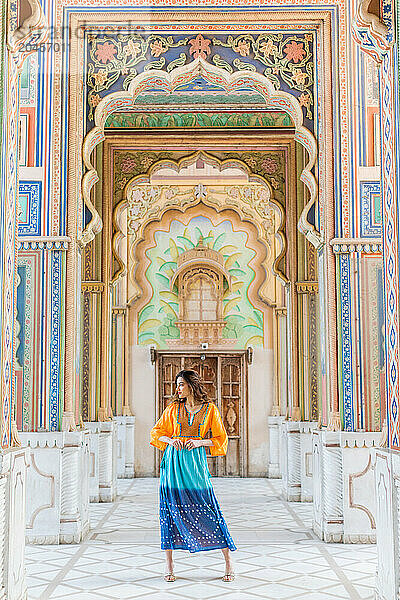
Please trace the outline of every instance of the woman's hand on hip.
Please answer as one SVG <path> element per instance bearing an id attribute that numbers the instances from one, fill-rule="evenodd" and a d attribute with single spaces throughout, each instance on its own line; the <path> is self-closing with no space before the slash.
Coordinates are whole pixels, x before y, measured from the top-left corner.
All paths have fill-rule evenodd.
<path id="1" fill-rule="evenodd" d="M 171 439 L 170 444 L 172 446 L 177 450 L 179 450 L 183 449 L 184 445 L 182 440 L 178 438 L 173 438 L 175 439 Z"/>
<path id="2" fill-rule="evenodd" d="M 189 450 L 191 450 L 197 447 L 200 447 L 204 445 L 203 442 L 203 440 L 199 439 L 187 439 L 185 443 L 185 448 Z"/>

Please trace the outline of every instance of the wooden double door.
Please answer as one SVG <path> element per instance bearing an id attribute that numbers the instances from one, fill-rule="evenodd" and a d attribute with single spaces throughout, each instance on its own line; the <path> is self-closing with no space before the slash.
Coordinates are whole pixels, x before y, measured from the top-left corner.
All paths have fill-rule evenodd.
<path id="1" fill-rule="evenodd" d="M 175 378 L 178 372 L 183 369 L 192 369 L 198 372 L 204 383 L 209 397 L 217 406 L 221 414 L 229 439 L 227 455 L 223 457 L 208 457 L 208 462 L 211 474 L 217 476 L 239 476 L 243 477 L 247 475 L 247 378 L 245 353 L 225 354 L 194 353 L 183 355 L 158 352 L 157 365 L 158 391 L 158 411 L 160 416 L 166 406 L 174 399 L 175 389 Z"/>

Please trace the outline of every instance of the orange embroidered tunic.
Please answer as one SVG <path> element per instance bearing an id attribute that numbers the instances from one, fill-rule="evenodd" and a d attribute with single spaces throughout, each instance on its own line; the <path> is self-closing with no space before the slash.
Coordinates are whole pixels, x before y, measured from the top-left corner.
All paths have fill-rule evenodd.
<path id="1" fill-rule="evenodd" d="M 183 402 L 173 402 L 167 406 L 160 418 L 151 430 L 150 437 L 150 444 L 162 450 L 167 447 L 167 443 L 158 440 L 162 436 L 166 436 L 170 438 L 199 438 L 203 439 L 209 430 L 211 430 L 211 439 L 214 445 L 209 447 L 211 456 L 216 456 L 225 455 L 227 451 L 228 437 L 219 412 L 215 404 L 211 402 L 203 405 L 201 409 L 192 416 L 187 409 Z"/>

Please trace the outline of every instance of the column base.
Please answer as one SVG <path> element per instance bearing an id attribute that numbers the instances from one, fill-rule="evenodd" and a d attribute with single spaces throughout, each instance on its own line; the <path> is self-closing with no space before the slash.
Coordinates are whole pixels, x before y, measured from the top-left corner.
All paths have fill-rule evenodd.
<path id="1" fill-rule="evenodd" d="M 281 416 L 269 416 L 268 419 L 269 441 L 269 461 L 267 470 L 268 478 L 277 479 L 281 479 L 282 477 L 280 461 L 280 446 L 279 435 L 281 424 L 284 422 L 285 418 Z"/>
<path id="2" fill-rule="evenodd" d="M 26 538 L 29 543 L 43 544 L 78 543 L 85 538 L 89 530 L 88 495 L 88 435 L 81 431 L 73 432 L 20 432 L 20 438 L 23 446 L 27 446 L 29 466 L 27 477 L 26 530 Z"/>
<path id="3" fill-rule="evenodd" d="M 131 416 L 115 416 L 114 420 L 117 424 L 117 478 L 135 478 L 134 467 L 134 437 L 135 417 L 130 415 Z"/>
<path id="4" fill-rule="evenodd" d="M 381 433 L 364 433 L 340 432 L 340 442 L 342 454 L 343 476 L 343 514 L 344 518 L 343 537 L 343 543 L 367 544 L 376 542 L 376 499 L 372 452 L 374 447 L 379 447 Z"/>
<path id="5" fill-rule="evenodd" d="M 281 451 L 283 451 L 282 470 L 282 491 L 284 499 L 290 502 L 297 502 L 301 500 L 300 455 L 300 423 L 293 421 L 284 421 L 280 429 L 282 437 Z"/>
<path id="6" fill-rule="evenodd" d="M 375 496 L 372 453 L 374 447 L 379 446 L 381 433 L 343 432 L 333 432 L 325 430 L 319 430 L 312 433 L 313 455 L 313 527 L 315 534 L 326 542 L 366 544 L 376 542 L 376 503 Z"/>
<path id="7" fill-rule="evenodd" d="M 313 531 L 319 538 L 328 543 L 343 543 L 343 485 L 340 440 L 340 433 L 323 430 L 312 430 L 313 463 Z"/>
<path id="8" fill-rule="evenodd" d="M 300 439 L 300 444 L 301 464 L 300 468 L 301 486 L 301 502 L 312 502 L 313 498 L 313 487 L 312 464 L 312 432 L 317 426 L 317 422 L 311 422 L 305 421 L 299 423 Z"/>
<path id="9" fill-rule="evenodd" d="M 28 461 L 26 448 L 13 448 L 2 451 L 0 455 L 0 570 L 0 598 L 6 600 L 27 600 L 27 593 L 24 564 L 25 550 L 25 512 L 26 480 Z"/>
<path id="10" fill-rule="evenodd" d="M 116 499 L 117 435 L 117 423 L 113 420 L 109 421 L 85 422 L 84 425 L 89 434 L 89 494 L 90 502 L 112 502 Z"/>
<path id="11" fill-rule="evenodd" d="M 400 596 L 400 529 L 399 525 L 400 505 L 400 451 L 378 448 L 373 451 L 373 465 L 375 473 L 376 505 L 376 522 L 377 570 L 375 596 L 376 600 L 397 600 Z"/>

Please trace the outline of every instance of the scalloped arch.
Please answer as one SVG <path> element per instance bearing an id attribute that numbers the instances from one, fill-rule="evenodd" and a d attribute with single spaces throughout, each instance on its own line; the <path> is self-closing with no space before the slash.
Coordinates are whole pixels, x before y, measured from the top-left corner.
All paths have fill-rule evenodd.
<path id="1" fill-rule="evenodd" d="M 83 232 L 81 242 L 86 245 L 101 229 L 101 220 L 90 199 L 91 190 L 99 178 L 96 170 L 91 161 L 91 155 L 96 146 L 105 139 L 104 128 L 107 117 L 112 113 L 127 110 L 133 107 L 138 95 L 147 90 L 158 89 L 172 95 L 179 86 L 189 83 L 200 75 L 210 83 L 221 86 L 228 93 L 245 89 L 255 90 L 263 96 L 268 107 L 283 110 L 291 116 L 295 126 L 295 140 L 302 144 L 309 154 L 309 159 L 300 176 L 301 181 L 308 187 L 310 199 L 303 211 L 299 221 L 299 229 L 315 245 L 320 245 L 321 236 L 312 223 L 308 221 L 307 216 L 311 208 L 317 201 L 318 189 L 317 182 L 312 171 L 316 164 L 317 156 L 317 145 L 314 136 L 303 124 L 303 112 L 297 99 L 290 94 L 276 89 L 268 78 L 256 72 L 235 72 L 231 74 L 224 70 L 208 63 L 199 56 L 188 64 L 168 72 L 157 70 L 147 71 L 139 74 L 134 78 L 126 91 L 111 93 L 102 99 L 95 110 L 95 126 L 87 135 L 83 143 L 83 160 L 87 171 L 82 178 L 82 190 L 84 201 L 92 213 L 92 219 Z"/>
<path id="2" fill-rule="evenodd" d="M 113 237 L 112 244 L 113 255 L 119 267 L 113 278 L 113 284 L 117 283 L 120 278 L 127 273 L 127 265 L 120 250 L 128 231 L 124 232 L 123 215 L 128 205 L 128 198 L 132 188 L 142 185 L 149 185 L 152 174 L 158 170 L 167 167 L 177 171 L 184 166 L 192 164 L 200 157 L 206 162 L 218 165 L 221 171 L 228 167 L 233 165 L 238 167 L 249 175 L 249 181 L 267 189 L 269 196 L 268 201 L 275 213 L 277 219 L 277 223 L 273 234 L 278 243 L 278 249 L 272 251 L 266 227 L 265 217 L 254 207 L 238 199 L 234 202 L 228 202 L 222 206 L 209 198 L 202 198 L 201 202 L 218 213 L 228 210 L 234 211 L 242 222 L 249 222 L 256 228 L 259 240 L 266 249 L 266 256 L 262 263 L 267 276 L 264 282 L 260 284 L 259 295 L 268 303 L 272 302 L 266 290 L 271 276 L 277 276 L 284 285 L 288 280 L 284 272 L 280 270 L 279 265 L 287 249 L 286 237 L 284 233 L 285 213 L 283 206 L 273 198 L 273 191 L 269 183 L 259 176 L 252 175 L 247 165 L 237 159 L 230 159 L 223 161 L 204 151 L 201 150 L 183 157 L 175 162 L 170 159 L 163 159 L 151 167 L 146 175 L 138 175 L 130 179 L 125 186 L 124 197 L 114 210 L 113 215 L 113 221 L 116 232 Z M 198 204 L 199 200 L 194 197 L 192 202 L 182 205 L 180 200 L 169 200 L 164 198 L 161 203 L 156 202 L 152 211 L 147 212 L 145 216 L 138 217 L 137 237 L 127 250 L 126 258 L 136 270 L 135 248 L 144 240 L 144 232 L 149 223 L 161 221 L 165 213 L 172 210 L 184 213 L 187 209 L 192 208 Z M 129 304 L 142 295 L 142 291 L 132 279 L 131 284 L 134 290 L 129 299 Z M 271 256 L 272 252 L 276 255 L 272 262 L 272 270 L 267 266 L 271 264 Z"/>

